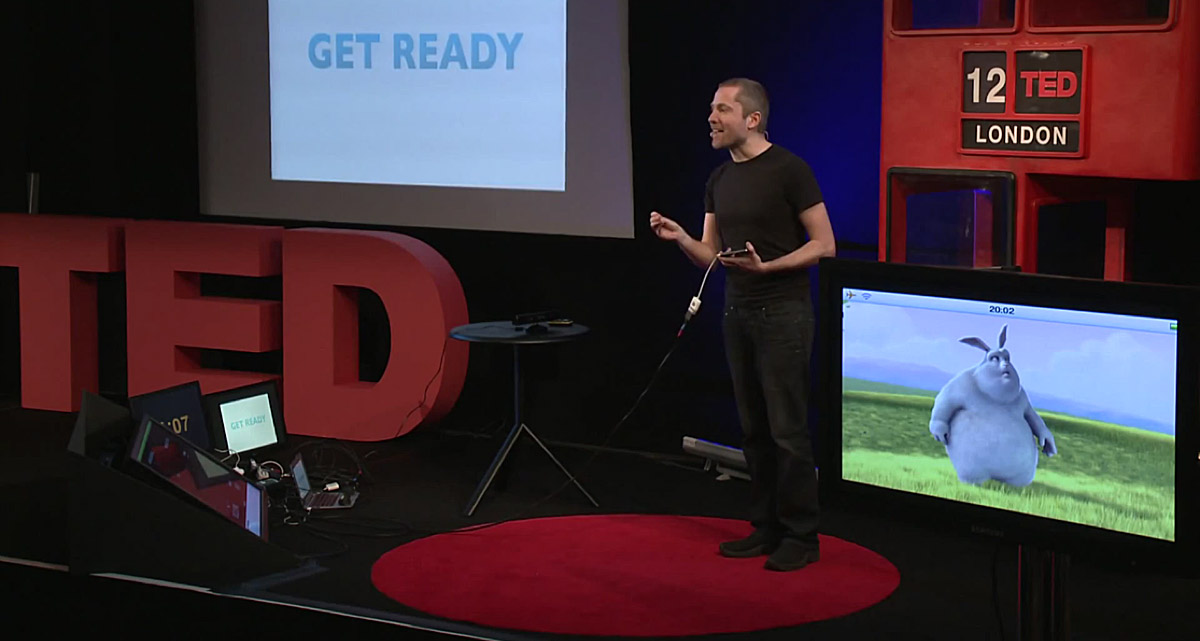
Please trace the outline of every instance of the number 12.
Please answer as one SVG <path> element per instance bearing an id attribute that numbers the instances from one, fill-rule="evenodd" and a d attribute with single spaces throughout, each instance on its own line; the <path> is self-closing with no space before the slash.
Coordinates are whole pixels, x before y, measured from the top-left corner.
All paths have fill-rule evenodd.
<path id="1" fill-rule="evenodd" d="M 992 67 L 987 74 L 986 81 L 990 84 L 998 80 L 987 94 L 986 102 L 992 104 L 1002 104 L 1006 101 L 1003 93 L 1006 82 L 1006 74 L 1004 68 L 1000 67 Z M 980 102 L 980 85 L 981 69 L 976 66 L 971 73 L 967 74 L 967 78 L 972 81 L 973 102 L 977 104 Z"/>

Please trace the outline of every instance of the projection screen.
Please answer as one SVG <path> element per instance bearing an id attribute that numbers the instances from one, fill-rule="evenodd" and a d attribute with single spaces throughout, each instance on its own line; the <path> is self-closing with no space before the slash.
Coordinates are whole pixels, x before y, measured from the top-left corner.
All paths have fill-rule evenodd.
<path id="1" fill-rule="evenodd" d="M 196 3 L 196 22 L 201 212 L 209 215 L 624 238 L 634 237 L 628 76 L 627 0 L 201 0 Z"/>

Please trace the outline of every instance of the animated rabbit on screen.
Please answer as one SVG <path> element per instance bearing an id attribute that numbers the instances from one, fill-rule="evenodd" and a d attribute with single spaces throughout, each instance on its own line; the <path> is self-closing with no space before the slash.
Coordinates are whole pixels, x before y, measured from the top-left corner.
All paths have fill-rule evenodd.
<path id="1" fill-rule="evenodd" d="M 994 350 L 978 337 L 961 338 L 960 342 L 979 348 L 986 353 L 982 362 L 959 373 L 946 384 L 936 396 L 930 420 L 930 433 L 943 444 L 960 480 L 965 483 L 979 484 L 992 479 L 1016 486 L 1027 486 L 1034 480 L 1040 450 L 1048 456 L 1057 454 L 1055 442 L 1045 423 L 1031 405 L 1011 362 L 1008 350 L 1004 349 L 1007 328 L 1004 324 L 999 334 L 999 347 Z"/>

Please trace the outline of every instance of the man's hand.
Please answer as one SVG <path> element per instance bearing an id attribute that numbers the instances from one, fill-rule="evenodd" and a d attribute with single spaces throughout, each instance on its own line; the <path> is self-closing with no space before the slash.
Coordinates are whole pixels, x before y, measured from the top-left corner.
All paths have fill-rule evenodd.
<path id="1" fill-rule="evenodd" d="M 745 246 L 749 253 L 734 257 L 719 257 L 720 262 L 728 268 L 734 268 L 756 273 L 765 273 L 771 271 L 770 262 L 763 262 L 751 243 L 747 241 Z"/>
<path id="2" fill-rule="evenodd" d="M 650 225 L 655 234 L 661 239 L 665 240 L 676 241 L 683 237 L 685 232 L 679 224 L 655 211 L 650 214 Z"/>

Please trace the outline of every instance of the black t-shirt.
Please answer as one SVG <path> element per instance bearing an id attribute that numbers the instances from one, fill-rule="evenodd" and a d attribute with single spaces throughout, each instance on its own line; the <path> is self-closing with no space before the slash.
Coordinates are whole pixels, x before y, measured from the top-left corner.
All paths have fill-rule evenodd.
<path id="1" fill-rule="evenodd" d="M 764 262 L 781 257 L 797 249 L 807 241 L 807 234 L 799 219 L 800 212 L 824 201 L 811 169 L 805 161 L 788 150 L 774 144 L 756 157 L 741 162 L 727 161 L 712 172 L 706 187 L 705 204 L 706 212 L 715 214 L 723 248 L 741 249 L 748 240 Z M 726 300 L 746 302 L 786 298 L 809 298 L 809 278 L 806 269 L 790 270 L 759 275 L 737 269 L 728 269 L 726 283 Z"/>

